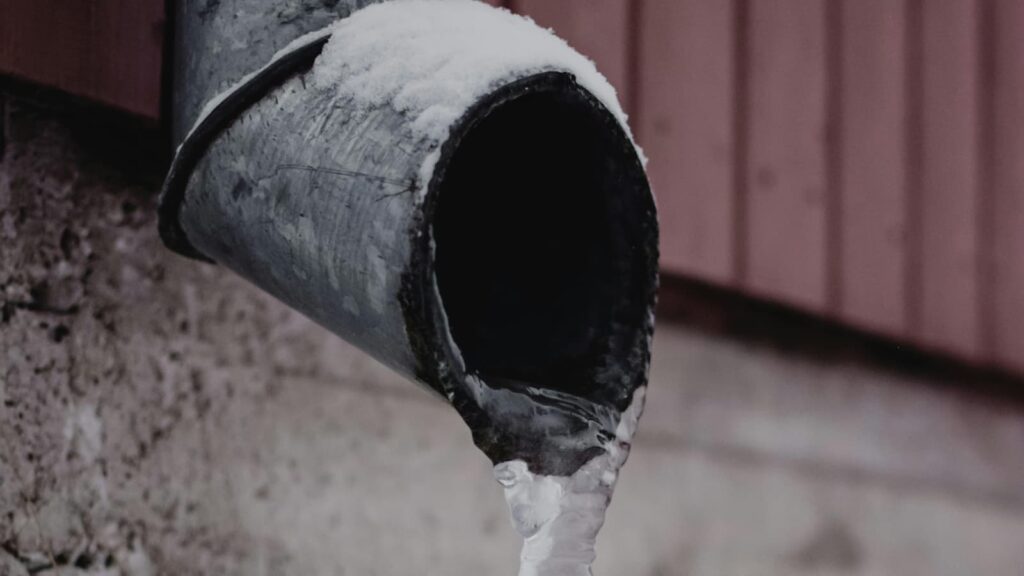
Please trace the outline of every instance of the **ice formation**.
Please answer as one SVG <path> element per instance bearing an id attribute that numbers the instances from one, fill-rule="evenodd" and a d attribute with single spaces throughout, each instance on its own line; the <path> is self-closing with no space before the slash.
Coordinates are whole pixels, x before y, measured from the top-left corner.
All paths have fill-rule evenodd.
<path id="1" fill-rule="evenodd" d="M 605 453 L 591 460 L 570 477 L 548 476 L 531 473 L 524 461 L 505 462 L 495 466 L 495 477 L 503 487 L 514 525 L 524 539 L 519 576 L 590 576 L 592 564 L 596 556 L 595 545 L 621 469 L 628 457 L 631 442 L 644 406 L 645 387 L 637 390 L 629 407 L 622 415 L 615 438 L 605 446 Z"/>

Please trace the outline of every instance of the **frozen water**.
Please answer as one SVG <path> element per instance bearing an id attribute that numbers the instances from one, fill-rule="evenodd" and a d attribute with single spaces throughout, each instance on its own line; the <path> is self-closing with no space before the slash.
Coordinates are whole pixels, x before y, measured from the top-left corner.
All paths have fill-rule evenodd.
<path id="1" fill-rule="evenodd" d="M 590 576 L 592 564 L 596 556 L 595 545 L 621 469 L 626 462 L 639 417 L 643 409 L 645 388 L 641 387 L 636 392 L 630 406 L 623 414 L 616 431 L 616 437 L 605 446 L 605 453 L 594 458 L 569 477 L 539 475 L 531 473 L 526 463 L 518 460 L 499 464 L 495 468 L 495 477 L 503 487 L 514 526 L 524 539 L 519 576 Z"/>

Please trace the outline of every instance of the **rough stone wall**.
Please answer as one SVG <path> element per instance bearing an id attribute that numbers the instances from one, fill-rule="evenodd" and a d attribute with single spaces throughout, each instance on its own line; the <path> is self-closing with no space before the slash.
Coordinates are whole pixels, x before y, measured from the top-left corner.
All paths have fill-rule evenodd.
<path id="1" fill-rule="evenodd" d="M 488 466 L 453 411 L 223 269 L 182 260 L 163 249 L 156 236 L 154 209 L 160 167 L 140 153 L 156 135 L 110 133 L 103 122 L 81 123 L 81 112 L 70 113 L 9 100 L 4 107 L 4 146 L 0 174 L 0 575 L 287 575 L 513 574 L 519 548 Z M 649 408 L 599 545 L 598 575 L 950 575 L 1020 576 L 1024 553 L 1024 409 L 856 363 L 836 366 L 666 325 L 658 333 Z"/>

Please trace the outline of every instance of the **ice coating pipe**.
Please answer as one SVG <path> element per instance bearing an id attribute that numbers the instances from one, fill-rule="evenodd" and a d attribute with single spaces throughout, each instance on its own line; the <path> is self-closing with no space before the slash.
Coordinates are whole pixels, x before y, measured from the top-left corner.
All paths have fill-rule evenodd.
<path id="1" fill-rule="evenodd" d="M 176 11 L 174 133 L 180 147 L 161 199 L 161 232 L 167 244 L 179 253 L 224 265 L 403 374 L 430 387 L 452 403 L 471 428 L 476 444 L 495 462 L 523 461 L 533 473 L 568 476 L 606 448 L 637 389 L 646 385 L 657 280 L 658 236 L 656 211 L 641 159 L 613 90 L 587 60 L 530 21 L 470 0 L 399 0 L 362 7 L 369 2 L 223 0 L 219 2 L 180 2 Z"/>

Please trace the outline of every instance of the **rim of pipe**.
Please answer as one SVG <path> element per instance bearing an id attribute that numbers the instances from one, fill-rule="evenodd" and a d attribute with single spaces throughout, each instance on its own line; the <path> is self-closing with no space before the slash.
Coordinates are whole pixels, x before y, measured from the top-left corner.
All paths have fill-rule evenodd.
<path id="1" fill-rule="evenodd" d="M 563 451 L 556 455 L 564 461 L 543 458 L 533 447 L 550 443 L 543 430 L 509 419 L 496 426 L 495 415 L 482 407 L 467 384 L 468 377 L 482 375 L 485 383 L 492 388 L 508 386 L 491 378 L 474 362 L 453 327 L 451 302 L 447 300 L 438 264 L 440 245 L 434 228 L 439 205 L 444 203 L 448 173 L 467 139 L 495 114 L 529 96 L 551 94 L 573 100 L 579 107 L 579 113 L 587 115 L 607 132 L 606 144 L 617 149 L 609 160 L 618 161 L 622 180 L 620 203 L 624 213 L 615 213 L 607 206 L 605 214 L 618 220 L 628 233 L 617 240 L 625 243 L 606 256 L 617 259 L 622 272 L 630 277 L 611 279 L 621 282 L 613 292 L 619 297 L 604 327 L 608 332 L 600 337 L 602 348 L 589 365 L 605 377 L 587 373 L 585 383 L 592 386 L 585 390 L 576 385 L 560 391 L 556 382 L 537 381 L 538 386 L 566 394 L 551 400 L 557 403 L 576 395 L 600 407 L 612 408 L 616 418 L 629 407 L 638 388 L 646 386 L 658 283 L 658 226 L 656 210 L 641 158 L 618 119 L 568 72 L 544 72 L 513 81 L 483 97 L 458 120 L 444 144 L 427 189 L 417 229 L 412 231 L 413 256 L 400 293 L 410 339 L 418 361 L 419 379 L 442 383 L 446 395 L 474 431 L 476 442 L 495 462 L 525 459 L 532 469 L 574 471 L 602 450 L 594 446 L 570 456 Z M 543 393 L 526 392 L 532 401 L 545 401 Z M 586 411 L 592 408 L 580 405 L 573 408 Z M 566 427 L 586 424 L 581 420 Z"/>

